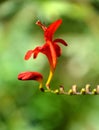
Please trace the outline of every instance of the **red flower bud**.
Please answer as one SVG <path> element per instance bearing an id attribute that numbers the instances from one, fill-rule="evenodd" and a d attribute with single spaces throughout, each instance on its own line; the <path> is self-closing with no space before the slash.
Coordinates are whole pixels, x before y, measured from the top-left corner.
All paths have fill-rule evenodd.
<path id="1" fill-rule="evenodd" d="M 18 75 L 18 79 L 21 80 L 36 80 L 40 82 L 43 78 L 43 77 L 40 73 L 36 72 L 22 72 Z"/>

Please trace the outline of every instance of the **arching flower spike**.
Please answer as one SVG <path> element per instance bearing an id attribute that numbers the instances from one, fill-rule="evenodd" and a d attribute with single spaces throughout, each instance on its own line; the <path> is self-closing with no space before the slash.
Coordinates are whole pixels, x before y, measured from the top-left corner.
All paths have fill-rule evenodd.
<path id="1" fill-rule="evenodd" d="M 43 86 L 42 88 L 43 77 L 40 73 L 36 72 L 22 72 L 18 75 L 18 79 L 21 80 L 25 81 L 30 80 L 35 80 L 39 82 L 40 83 L 39 88 L 41 91 L 44 91 Z"/>
<path id="2" fill-rule="evenodd" d="M 60 19 L 56 21 L 49 26 L 47 27 L 44 25 L 39 21 L 39 20 L 35 23 L 42 28 L 44 32 L 45 44 L 43 46 L 39 46 L 34 49 L 35 50 L 30 50 L 26 53 L 25 58 L 25 60 L 28 60 L 32 55 L 33 53 L 33 57 L 34 59 L 38 56 L 39 52 L 40 52 L 46 55 L 49 61 L 50 65 L 50 71 L 47 82 L 46 81 L 46 85 L 47 89 L 50 89 L 50 82 L 52 78 L 57 62 L 57 57 L 61 56 L 61 49 L 59 45 L 57 44 L 58 42 L 66 46 L 67 46 L 67 43 L 62 39 L 57 39 L 53 40 L 53 36 L 55 32 L 58 28 L 62 22 L 62 20 Z"/>

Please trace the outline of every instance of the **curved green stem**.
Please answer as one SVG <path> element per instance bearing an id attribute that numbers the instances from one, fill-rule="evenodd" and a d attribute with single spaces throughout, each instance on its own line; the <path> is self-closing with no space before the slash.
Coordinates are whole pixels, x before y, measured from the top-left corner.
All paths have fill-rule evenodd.
<path id="1" fill-rule="evenodd" d="M 41 80 L 40 82 L 39 88 L 43 93 L 44 91 L 43 84 Z"/>

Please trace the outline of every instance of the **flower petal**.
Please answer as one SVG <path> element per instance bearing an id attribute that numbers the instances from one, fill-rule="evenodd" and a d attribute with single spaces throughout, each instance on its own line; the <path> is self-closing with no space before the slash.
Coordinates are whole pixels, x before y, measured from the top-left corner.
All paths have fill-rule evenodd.
<path id="1" fill-rule="evenodd" d="M 50 42 L 52 41 L 47 41 L 47 43 L 46 43 L 42 46 L 41 47 L 39 46 L 37 47 L 33 50 L 28 51 L 25 57 L 25 59 L 29 59 L 32 54 L 33 54 L 33 57 L 34 59 L 37 58 L 38 53 L 42 53 L 46 55 L 49 61 L 51 67 L 54 69 L 56 65 L 56 58 L 57 58 L 54 46 L 53 47 L 53 43 Z M 56 46 L 58 46 L 57 44 Z"/>
<path id="2" fill-rule="evenodd" d="M 55 49 L 52 43 L 50 42 L 52 41 L 47 41 L 47 42 L 42 48 L 41 52 L 46 55 L 49 61 L 50 65 L 51 68 L 54 69 L 55 69 L 57 60 Z"/>
<path id="3" fill-rule="evenodd" d="M 28 60 L 32 55 L 33 54 L 34 54 L 33 57 L 35 59 L 40 51 L 41 51 L 42 47 L 39 46 L 37 47 L 33 50 L 29 50 L 26 54 L 24 58 L 26 60 Z"/>
<path id="4" fill-rule="evenodd" d="M 62 22 L 62 20 L 60 19 L 56 21 L 49 26 L 48 27 L 45 32 L 44 35 L 46 40 L 50 40 L 51 42 L 53 35 L 58 28 Z"/>
<path id="5" fill-rule="evenodd" d="M 41 74 L 37 72 L 22 72 L 18 75 L 18 79 L 21 80 L 34 80 L 41 81 L 43 78 L 42 74 Z"/>
<path id="6" fill-rule="evenodd" d="M 58 57 L 61 56 L 62 51 L 61 50 L 60 46 L 56 43 L 55 42 L 53 43 L 56 53 L 57 58 Z"/>
<path id="7" fill-rule="evenodd" d="M 31 56 L 33 52 L 33 50 L 29 50 L 26 54 L 24 58 L 26 60 L 28 60 Z"/>
<path id="8" fill-rule="evenodd" d="M 39 46 L 37 47 L 33 50 L 34 55 L 33 58 L 35 59 L 37 56 L 40 51 L 41 53 L 42 47 Z"/>
<path id="9" fill-rule="evenodd" d="M 59 42 L 66 46 L 68 46 L 68 44 L 62 39 L 56 39 L 52 42 Z"/>

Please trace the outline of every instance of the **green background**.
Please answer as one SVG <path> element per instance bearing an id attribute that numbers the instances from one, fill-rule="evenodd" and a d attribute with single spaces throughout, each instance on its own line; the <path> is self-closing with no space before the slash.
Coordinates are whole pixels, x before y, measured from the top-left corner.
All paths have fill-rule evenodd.
<path id="1" fill-rule="evenodd" d="M 86 95 L 77 96 L 57 95 L 49 93 L 43 93 L 39 91 L 38 86 L 39 84 L 35 81 L 21 81 L 17 80 L 17 76 L 20 72 L 25 71 L 37 71 L 42 73 L 44 77 L 44 83 L 48 77 L 49 69 L 49 65 L 47 59 L 44 55 L 40 54 L 39 55 L 36 60 L 32 59 L 25 61 L 24 58 L 25 53 L 30 49 L 34 49 L 38 45 L 42 46 L 45 42 L 44 39 L 43 32 L 35 23 L 38 19 L 47 26 L 56 20 L 61 18 L 64 22 L 62 24 L 55 34 L 53 38 L 63 38 L 68 44 L 68 48 L 61 45 L 62 51 L 62 56 L 58 60 L 57 67 L 52 81 L 51 82 L 51 89 L 59 88 L 60 84 L 64 86 L 66 91 L 70 89 L 72 85 L 76 84 L 79 90 L 87 84 L 91 84 L 91 89 L 95 88 L 99 83 L 99 0 L 0 0 L 0 130 L 99 130 L 99 107 L 98 96 Z"/>

